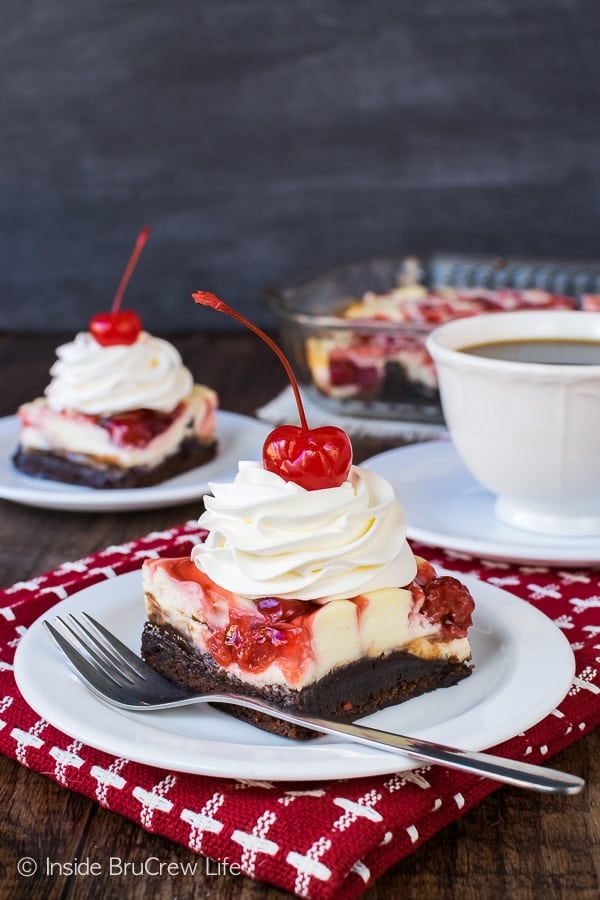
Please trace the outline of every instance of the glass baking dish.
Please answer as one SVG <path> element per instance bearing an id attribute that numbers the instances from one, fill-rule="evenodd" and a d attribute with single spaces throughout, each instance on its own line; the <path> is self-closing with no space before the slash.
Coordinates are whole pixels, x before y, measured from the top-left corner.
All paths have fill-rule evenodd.
<path id="1" fill-rule="evenodd" d="M 281 340 L 304 390 L 321 406 L 341 415 L 421 422 L 442 423 L 435 367 L 424 346 L 426 335 L 440 323 L 461 316 L 508 309 L 578 308 L 584 295 L 600 293 L 600 263 L 548 260 L 512 259 L 441 254 L 420 257 L 376 258 L 345 265 L 313 278 L 295 280 L 293 285 L 269 287 L 265 294 L 277 320 Z"/>

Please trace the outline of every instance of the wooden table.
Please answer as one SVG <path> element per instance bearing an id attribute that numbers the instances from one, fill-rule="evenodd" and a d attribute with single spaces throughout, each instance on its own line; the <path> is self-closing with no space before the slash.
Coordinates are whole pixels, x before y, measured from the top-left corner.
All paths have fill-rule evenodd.
<path id="1" fill-rule="evenodd" d="M 513 900 L 596 899 L 600 894 L 600 737 L 597 732 L 552 759 L 552 764 L 583 776 L 589 785 L 583 794 L 569 798 L 551 797 L 504 787 L 388 872 L 366 893 L 367 900 L 401 897 L 405 900 L 497 900 L 500 896 Z M 59 875 L 27 881 L 17 873 L 17 861 L 24 856 L 67 863 L 75 858 L 102 862 L 115 855 L 139 865 L 152 856 L 164 862 L 197 862 L 198 858 L 187 849 L 159 837 L 1 756 L 0 759 L 0 896 L 5 900 L 27 896 L 83 900 L 90 897 L 164 898 L 168 897 L 271 900 L 291 896 L 277 889 L 232 874 L 213 875 L 201 868 L 194 877 L 129 877 L 125 882 L 108 874 L 96 877 Z M 93 514 L 47 511 L 0 501 L 0 588 L 102 548 L 199 517 L 200 503 L 152 511 Z M 224 409 L 249 414 L 276 394 L 285 384 L 285 375 L 272 353 L 250 334 L 229 333 L 217 336 L 189 335 L 173 339 L 196 378 L 218 387 Z M 19 403 L 38 395 L 46 385 L 55 347 L 63 336 L 0 335 L 0 415 L 12 415 Z M 372 441 L 354 444 L 357 461 L 383 447 Z"/>

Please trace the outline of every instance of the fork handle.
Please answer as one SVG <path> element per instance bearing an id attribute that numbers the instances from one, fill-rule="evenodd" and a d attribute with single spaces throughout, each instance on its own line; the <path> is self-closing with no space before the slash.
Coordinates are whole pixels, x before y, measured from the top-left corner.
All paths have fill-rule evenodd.
<path id="1" fill-rule="evenodd" d="M 255 709 L 297 725 L 308 727 L 322 733 L 344 736 L 354 742 L 374 748 L 406 756 L 423 762 L 441 764 L 447 767 L 471 773 L 514 786 L 532 789 L 547 793 L 574 794 L 579 793 L 585 785 L 584 780 L 568 773 L 480 752 L 462 750 L 416 738 L 387 732 L 362 725 L 334 722 L 309 715 L 299 716 L 255 698 L 240 698 L 233 695 L 222 695 L 212 698 L 210 702 L 222 702 L 246 706 L 252 705 Z"/>

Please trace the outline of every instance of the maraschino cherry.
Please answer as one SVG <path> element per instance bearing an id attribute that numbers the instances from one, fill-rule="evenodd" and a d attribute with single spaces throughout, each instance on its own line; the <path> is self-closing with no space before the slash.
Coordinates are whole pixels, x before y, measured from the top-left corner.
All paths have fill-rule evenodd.
<path id="1" fill-rule="evenodd" d="M 130 258 L 117 289 L 110 312 L 102 312 L 94 315 L 89 324 L 89 331 L 100 346 L 125 345 L 130 345 L 134 343 L 142 329 L 142 323 L 140 317 L 133 311 L 120 308 L 124 293 L 143 249 L 147 241 L 150 230 L 149 226 L 144 226 L 141 230 Z"/>
<path id="2" fill-rule="evenodd" d="M 290 380 L 298 408 L 301 427 L 290 425 L 279 426 L 268 435 L 263 446 L 263 464 L 266 469 L 308 490 L 316 490 L 340 486 L 347 478 L 352 462 L 352 446 L 348 435 L 338 427 L 328 426 L 311 429 L 308 426 L 297 380 L 287 359 L 275 342 L 260 329 L 242 315 L 228 306 L 211 292 L 199 291 L 192 295 L 195 302 L 227 314 L 245 325 L 263 339 L 276 354 L 282 363 Z"/>

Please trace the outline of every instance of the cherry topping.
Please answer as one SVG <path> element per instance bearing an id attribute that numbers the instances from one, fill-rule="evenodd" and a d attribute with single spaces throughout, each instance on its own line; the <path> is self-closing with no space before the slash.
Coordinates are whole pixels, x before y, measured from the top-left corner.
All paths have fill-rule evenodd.
<path id="1" fill-rule="evenodd" d="M 352 462 L 352 448 L 349 436 L 341 429 L 331 425 L 309 430 L 297 380 L 287 359 L 275 342 L 260 329 L 242 315 L 228 306 L 211 292 L 199 291 L 192 295 L 195 302 L 227 314 L 245 325 L 265 341 L 282 362 L 292 386 L 301 422 L 301 426 L 285 425 L 275 428 L 267 437 L 263 446 L 263 466 L 269 471 L 308 490 L 316 490 L 340 486 L 347 478 Z"/>
<path id="2" fill-rule="evenodd" d="M 423 591 L 424 596 L 419 610 L 430 622 L 439 623 L 442 628 L 442 632 L 447 641 L 465 637 L 469 628 L 473 623 L 471 616 L 475 605 L 469 589 L 457 579 L 449 575 L 436 575 L 424 584 L 418 585 L 425 574 L 420 565 L 416 580 L 418 589 Z M 434 570 L 430 565 L 428 569 Z"/>
<path id="3" fill-rule="evenodd" d="M 346 479 L 352 460 L 352 448 L 348 437 L 343 430 L 334 426 L 326 426 L 310 430 L 290 425 L 283 425 L 273 430 L 267 438 L 263 447 L 263 461 L 265 468 L 278 474 L 287 481 L 293 481 L 308 490 L 316 490 L 340 485 Z"/>
<path id="4" fill-rule="evenodd" d="M 90 321 L 89 329 L 95 339 L 101 346 L 124 345 L 130 345 L 135 342 L 142 328 L 142 322 L 137 313 L 131 310 L 120 310 L 113 312 L 96 313 Z"/>
<path id="5" fill-rule="evenodd" d="M 124 345 L 130 345 L 134 343 L 142 329 L 142 323 L 140 317 L 133 310 L 121 310 L 120 308 L 123 296 L 133 272 L 148 238 L 150 230 L 149 226 L 144 226 L 141 230 L 130 258 L 117 289 L 110 312 L 103 312 L 95 314 L 90 321 L 89 329 L 93 337 L 101 346 Z"/>

